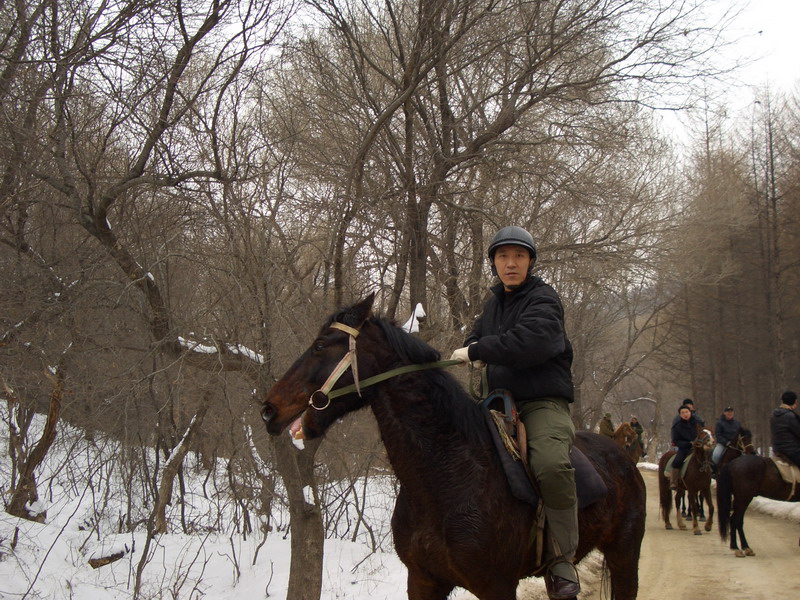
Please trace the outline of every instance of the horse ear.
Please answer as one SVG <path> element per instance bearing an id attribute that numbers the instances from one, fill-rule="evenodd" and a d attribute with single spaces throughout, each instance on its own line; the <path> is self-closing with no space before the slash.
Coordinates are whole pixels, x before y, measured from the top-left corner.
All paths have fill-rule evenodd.
<path id="1" fill-rule="evenodd" d="M 371 313 L 375 297 L 375 292 L 372 292 L 366 297 L 351 308 L 352 312 L 360 324 L 366 321 L 369 317 Z"/>

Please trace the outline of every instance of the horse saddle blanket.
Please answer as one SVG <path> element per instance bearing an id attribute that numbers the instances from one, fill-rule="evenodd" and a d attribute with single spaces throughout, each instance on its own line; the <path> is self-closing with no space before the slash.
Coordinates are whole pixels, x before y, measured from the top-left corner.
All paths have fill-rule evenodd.
<path id="1" fill-rule="evenodd" d="M 665 463 L 664 476 L 669 479 L 673 466 L 673 462 L 677 455 L 673 455 L 668 459 L 666 465 Z M 681 478 L 684 478 L 686 474 L 687 468 L 694 451 L 691 451 L 686 457 L 681 467 L 680 474 Z"/>
<path id="2" fill-rule="evenodd" d="M 800 483 L 800 467 L 791 462 L 779 455 L 770 457 L 775 464 L 783 480 L 788 483 L 794 485 Z"/>
<path id="3" fill-rule="evenodd" d="M 513 403 L 508 395 L 509 403 L 504 407 L 506 412 L 490 409 L 491 400 L 496 398 L 493 391 L 482 404 L 484 416 L 511 488 L 512 494 L 518 499 L 535 507 L 539 504 L 539 495 L 534 485 L 527 466 L 519 450 L 520 446 L 517 440 L 517 433 L 525 427 L 516 418 Z M 575 470 L 576 487 L 579 508 L 583 508 L 603 498 L 608 492 L 607 486 L 593 465 L 581 450 L 573 446 L 570 455 L 572 465 Z"/>

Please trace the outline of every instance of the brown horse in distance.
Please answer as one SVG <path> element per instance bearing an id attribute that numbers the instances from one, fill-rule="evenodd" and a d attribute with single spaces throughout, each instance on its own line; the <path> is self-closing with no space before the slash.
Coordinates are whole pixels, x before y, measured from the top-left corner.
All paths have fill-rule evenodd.
<path id="1" fill-rule="evenodd" d="M 675 504 L 677 525 L 682 530 L 686 529 L 679 510 L 679 504 L 685 493 L 688 497 L 689 511 L 692 517 L 694 534 L 700 536 L 701 532 L 698 524 L 699 504 L 702 500 L 699 496 L 706 500 L 709 510 L 708 517 L 704 527 L 706 531 L 711 531 L 713 524 L 714 507 L 712 502 L 711 485 L 711 478 L 712 472 L 710 454 L 714 444 L 713 435 L 698 425 L 697 436 L 693 443 L 693 451 L 687 459 L 686 473 L 680 483 L 679 489 L 675 490 L 674 501 L 669 479 L 663 473 L 670 458 L 676 454 L 675 450 L 668 451 L 659 459 L 659 484 L 660 506 L 666 529 L 672 529 L 670 518 L 671 507 Z"/>
<path id="2" fill-rule="evenodd" d="M 755 447 L 752 442 L 752 435 L 749 429 L 740 427 L 732 440 L 727 444 L 718 464 L 716 469 L 717 473 L 721 472 L 722 468 L 729 462 L 745 454 L 756 455 Z M 698 495 L 698 504 L 700 516 L 700 520 L 704 520 L 703 506 L 702 505 L 703 499 L 701 495 Z M 685 508 L 682 504 L 681 509 L 681 515 L 686 516 Z"/>
<path id="3" fill-rule="evenodd" d="M 638 436 L 636 432 L 632 427 L 629 422 L 622 422 L 617 428 L 614 433 L 612 439 L 628 454 L 635 464 L 640 460 L 642 450 L 638 440 Z"/>
<path id="4" fill-rule="evenodd" d="M 395 550 L 408 569 L 407 592 L 410 600 L 445 600 L 456 586 L 466 589 L 482 600 L 515 600 L 519 579 L 545 571 L 537 563 L 533 532 L 537 525 L 534 507 L 513 496 L 482 410 L 450 373 L 441 368 L 417 369 L 438 362 L 439 352 L 387 321 L 371 314 L 373 297 L 329 317 L 312 344 L 267 394 L 261 413 L 270 434 L 277 435 L 287 430 L 296 437 L 319 438 L 345 414 L 369 406 L 375 417 L 386 451 L 400 485 L 392 521 Z M 639 470 L 612 441 L 592 433 L 578 431 L 574 445 L 583 451 L 609 489 L 603 498 L 579 509 L 579 542 L 576 559 L 580 560 L 595 548 L 602 551 L 610 575 L 612 599 L 635 600 L 638 593 L 638 565 L 645 520 L 645 486 Z M 358 363 L 357 375 L 341 361 L 349 354 Z M 355 376 L 361 379 L 360 391 L 355 389 Z M 333 372 L 342 373 L 338 380 L 329 376 Z"/>

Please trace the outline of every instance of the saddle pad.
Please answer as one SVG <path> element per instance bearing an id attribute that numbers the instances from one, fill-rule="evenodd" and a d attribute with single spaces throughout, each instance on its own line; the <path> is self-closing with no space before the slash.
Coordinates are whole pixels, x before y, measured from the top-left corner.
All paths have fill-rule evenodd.
<path id="1" fill-rule="evenodd" d="M 518 499 L 535 507 L 539 504 L 539 494 L 535 489 L 527 471 L 526 467 L 520 459 L 512 457 L 509 453 L 498 431 L 497 424 L 491 414 L 489 408 L 482 407 L 485 419 L 511 488 L 512 494 Z M 583 508 L 603 498 L 608 492 L 605 482 L 585 455 L 577 447 L 573 447 L 570 456 L 573 468 L 575 469 L 576 487 L 579 508 Z"/>
<path id="2" fill-rule="evenodd" d="M 775 464 L 783 480 L 788 483 L 794 485 L 800 482 L 800 467 L 779 456 L 772 456 L 771 459 Z"/>
<path id="3" fill-rule="evenodd" d="M 669 479 L 673 466 L 674 460 L 677 455 L 675 454 L 668 459 L 666 463 L 663 475 Z M 681 478 L 685 477 L 687 468 L 694 451 L 692 451 L 687 455 L 681 468 Z"/>

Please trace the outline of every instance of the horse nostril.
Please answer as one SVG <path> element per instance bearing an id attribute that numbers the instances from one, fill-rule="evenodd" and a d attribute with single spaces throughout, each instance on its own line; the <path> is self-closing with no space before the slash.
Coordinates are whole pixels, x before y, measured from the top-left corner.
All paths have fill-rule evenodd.
<path id="1" fill-rule="evenodd" d="M 275 415 L 275 411 L 274 407 L 270 404 L 264 404 L 261 410 L 261 417 L 264 422 L 268 423 L 272 420 Z"/>

